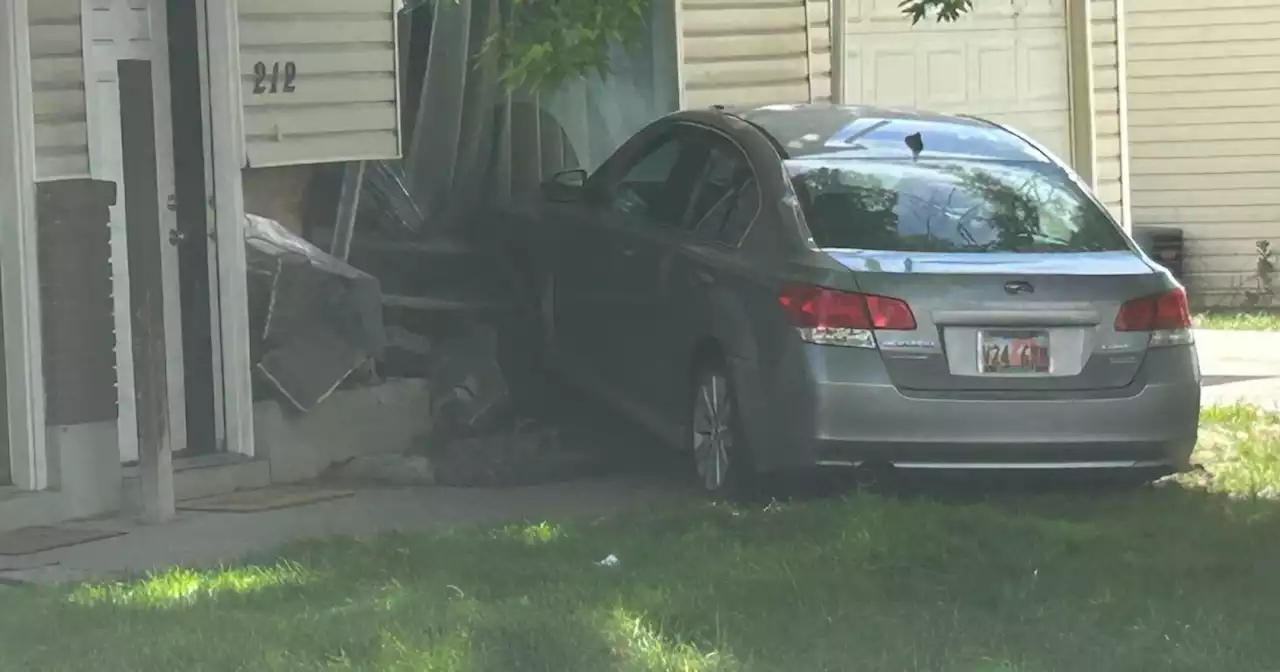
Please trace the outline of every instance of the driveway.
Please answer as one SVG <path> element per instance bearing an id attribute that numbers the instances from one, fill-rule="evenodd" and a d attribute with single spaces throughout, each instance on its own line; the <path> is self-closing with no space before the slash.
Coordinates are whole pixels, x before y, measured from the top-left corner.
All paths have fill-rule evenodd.
<path id="1" fill-rule="evenodd" d="M 1227 404 L 1242 401 L 1280 410 L 1280 332 L 1216 331 L 1198 330 L 1196 335 L 1203 376 L 1203 399 L 1205 404 Z"/>

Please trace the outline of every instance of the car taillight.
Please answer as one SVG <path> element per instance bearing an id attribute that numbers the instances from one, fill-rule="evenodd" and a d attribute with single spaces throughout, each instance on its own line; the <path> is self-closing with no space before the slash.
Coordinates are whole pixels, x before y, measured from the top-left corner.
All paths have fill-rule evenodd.
<path id="1" fill-rule="evenodd" d="M 779 302 L 791 323 L 800 331 L 805 340 L 816 343 L 862 347 L 875 347 L 873 330 L 915 330 L 916 324 L 913 313 L 907 303 L 899 299 L 877 295 L 837 290 L 810 285 L 790 285 L 783 288 L 778 297 Z"/>
<path id="2" fill-rule="evenodd" d="M 1192 342 L 1191 319 L 1187 297 L 1184 289 L 1179 287 L 1160 294 L 1131 300 L 1122 305 L 1115 320 L 1115 330 L 1119 332 L 1152 332 L 1151 346 L 1188 344 Z"/>

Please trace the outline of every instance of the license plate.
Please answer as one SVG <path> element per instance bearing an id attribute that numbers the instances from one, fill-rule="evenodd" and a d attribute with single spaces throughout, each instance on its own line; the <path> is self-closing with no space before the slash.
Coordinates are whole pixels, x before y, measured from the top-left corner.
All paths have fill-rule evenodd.
<path id="1" fill-rule="evenodd" d="M 1050 349 L 1048 332 L 1031 330 L 989 330 L 979 332 L 979 372 L 987 374 L 1047 374 L 1050 370 Z"/>

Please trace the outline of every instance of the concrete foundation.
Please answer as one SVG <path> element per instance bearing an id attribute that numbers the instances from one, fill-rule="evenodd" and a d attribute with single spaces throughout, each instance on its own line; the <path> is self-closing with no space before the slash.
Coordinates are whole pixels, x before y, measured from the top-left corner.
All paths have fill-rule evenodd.
<path id="1" fill-rule="evenodd" d="M 122 468 L 120 462 L 115 421 L 60 427 L 49 427 L 46 434 L 50 489 L 42 492 L 24 492 L 9 488 L 0 497 L 0 532 L 29 526 L 54 524 L 65 520 L 90 517 L 113 513 L 121 510 L 121 490 Z"/>
<path id="2" fill-rule="evenodd" d="M 391 380 L 380 386 L 336 391 L 312 412 L 302 415 L 285 412 L 275 400 L 255 404 L 255 432 L 258 455 L 253 459 L 224 454 L 174 460 L 174 487 L 178 501 L 241 490 L 314 479 L 335 463 L 359 456 L 402 453 L 430 428 L 430 395 L 425 380 Z M 49 465 L 52 488 L 43 492 L 26 492 L 10 487 L 0 488 L 0 531 L 121 513 L 132 517 L 141 511 L 141 490 L 136 467 L 125 467 L 120 464 L 115 422 L 48 428 Z"/>
<path id="3" fill-rule="evenodd" d="M 414 379 L 397 379 L 375 387 L 336 391 L 314 410 L 304 415 L 287 412 L 274 400 L 255 403 L 255 443 L 258 454 L 269 460 L 272 483 L 288 483 L 314 479 L 332 465 L 358 456 L 401 453 L 410 448 L 414 440 L 430 430 L 430 395 L 426 381 Z"/>

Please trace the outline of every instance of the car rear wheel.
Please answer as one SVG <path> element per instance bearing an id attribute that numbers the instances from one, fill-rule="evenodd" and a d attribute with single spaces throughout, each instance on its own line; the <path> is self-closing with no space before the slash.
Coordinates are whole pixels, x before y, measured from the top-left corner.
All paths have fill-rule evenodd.
<path id="1" fill-rule="evenodd" d="M 743 438 L 736 399 L 731 381 L 723 366 L 717 364 L 703 367 L 695 378 L 692 397 L 692 457 L 698 479 L 703 490 L 709 493 L 736 496 L 744 494 L 754 475 Z"/>

